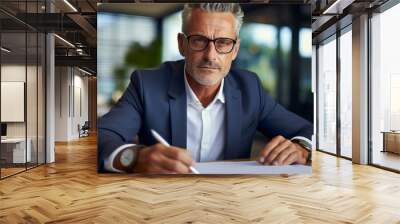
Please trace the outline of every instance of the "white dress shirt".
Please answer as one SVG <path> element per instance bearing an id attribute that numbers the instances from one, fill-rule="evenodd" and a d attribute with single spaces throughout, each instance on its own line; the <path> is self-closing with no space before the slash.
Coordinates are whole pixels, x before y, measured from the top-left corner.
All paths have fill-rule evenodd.
<path id="1" fill-rule="evenodd" d="M 187 136 L 186 134 L 187 147 L 193 159 L 197 162 L 202 162 L 219 160 L 223 159 L 223 152 L 225 144 L 225 98 L 223 93 L 224 79 L 222 79 L 218 92 L 210 104 L 206 107 L 204 107 L 195 94 L 187 81 L 186 75 L 184 75 L 185 79 L 185 85 L 187 104 Z"/>

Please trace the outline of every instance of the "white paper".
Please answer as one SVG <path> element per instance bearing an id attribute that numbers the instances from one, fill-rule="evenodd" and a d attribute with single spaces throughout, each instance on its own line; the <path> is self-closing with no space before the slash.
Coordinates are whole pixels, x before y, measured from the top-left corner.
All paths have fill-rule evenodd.
<path id="1" fill-rule="evenodd" d="M 255 161 L 242 161 L 240 162 L 208 162 L 196 163 L 195 167 L 200 174 L 312 174 L 312 167 L 304 165 L 297 165 L 275 166 L 263 165 Z"/>

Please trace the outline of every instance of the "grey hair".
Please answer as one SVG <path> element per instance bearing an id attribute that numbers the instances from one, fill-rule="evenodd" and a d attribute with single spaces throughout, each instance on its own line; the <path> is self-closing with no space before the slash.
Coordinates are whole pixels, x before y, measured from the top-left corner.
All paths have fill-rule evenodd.
<path id="1" fill-rule="evenodd" d="M 197 4 L 185 4 L 184 7 L 182 14 L 182 32 L 186 34 L 187 34 L 187 23 L 191 14 L 193 9 L 199 8 L 207 12 L 230 12 L 235 16 L 236 24 L 236 34 L 239 35 L 239 33 L 241 26 L 243 22 L 243 18 L 244 14 L 239 4 L 235 3 L 201 3 Z"/>

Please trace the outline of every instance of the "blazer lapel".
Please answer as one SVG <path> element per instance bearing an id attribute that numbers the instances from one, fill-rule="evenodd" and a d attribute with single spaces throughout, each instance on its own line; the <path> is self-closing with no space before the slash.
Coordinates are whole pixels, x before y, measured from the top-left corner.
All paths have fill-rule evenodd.
<path id="1" fill-rule="evenodd" d="M 239 153 L 241 140 L 240 130 L 241 132 L 241 118 L 242 112 L 241 93 L 234 85 L 232 78 L 228 75 L 225 79 L 224 90 L 224 94 L 226 98 L 226 139 L 224 153 L 224 159 L 232 159 L 236 158 Z"/>
<path id="2" fill-rule="evenodd" d="M 168 94 L 169 96 L 170 117 L 171 137 L 171 145 L 183 148 L 186 148 L 187 118 L 186 92 L 185 91 L 184 76 L 183 78 L 184 72 L 183 70 L 184 66 L 184 61 L 180 61 L 177 65 L 172 67 L 171 76 Z"/>

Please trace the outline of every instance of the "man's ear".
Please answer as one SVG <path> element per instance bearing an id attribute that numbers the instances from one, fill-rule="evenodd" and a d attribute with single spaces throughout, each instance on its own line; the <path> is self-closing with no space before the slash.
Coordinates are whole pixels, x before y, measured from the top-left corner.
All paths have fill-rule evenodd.
<path id="1" fill-rule="evenodd" d="M 238 53 L 240 48 L 240 39 L 237 39 L 237 41 L 234 47 L 232 54 L 233 54 L 232 57 L 232 61 L 236 59 Z"/>
<path id="2" fill-rule="evenodd" d="M 177 38 L 178 42 L 178 46 L 180 54 L 184 57 L 185 57 L 185 49 L 184 44 L 185 38 L 182 33 L 178 33 Z"/>

